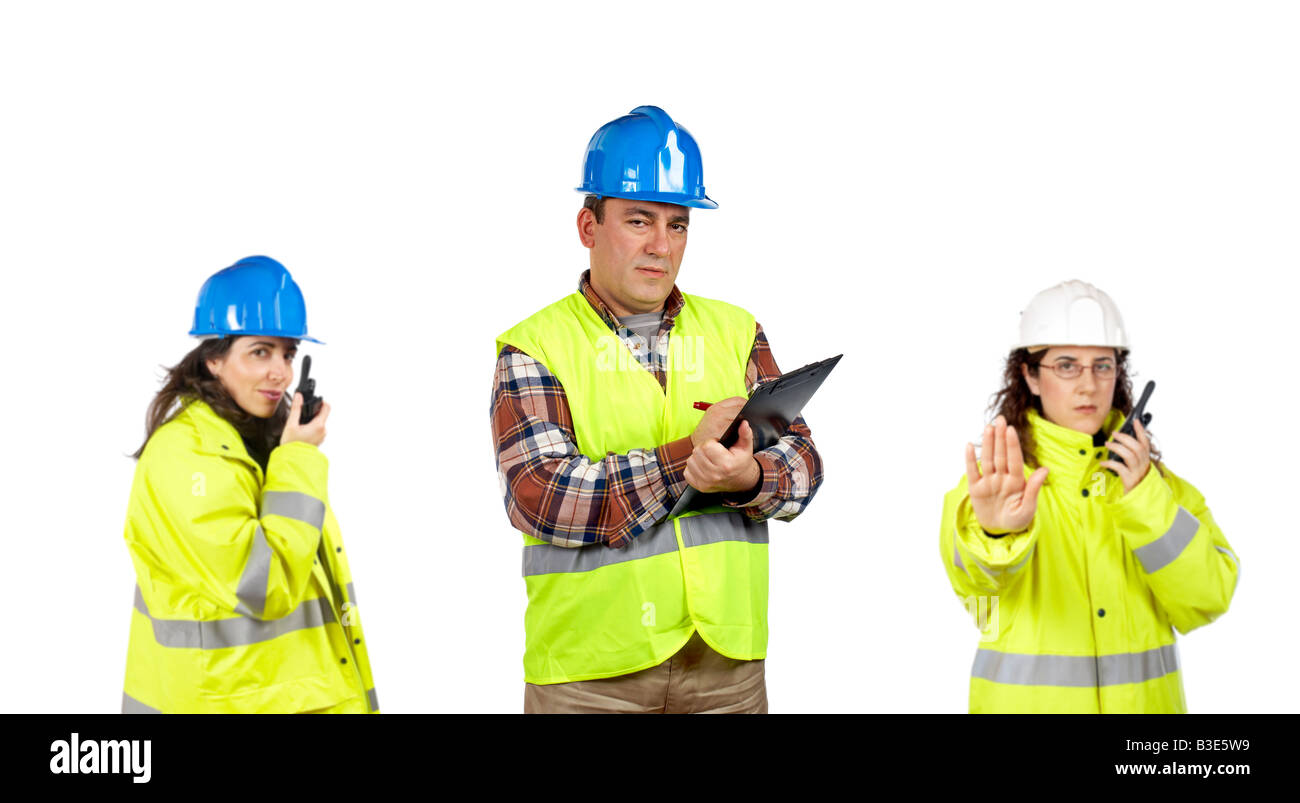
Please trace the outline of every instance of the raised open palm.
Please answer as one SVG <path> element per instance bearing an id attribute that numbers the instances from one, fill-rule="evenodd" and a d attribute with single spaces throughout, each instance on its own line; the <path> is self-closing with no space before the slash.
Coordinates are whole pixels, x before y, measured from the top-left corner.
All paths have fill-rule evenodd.
<path id="1" fill-rule="evenodd" d="M 1018 435 L 1014 427 L 1009 427 L 1001 415 L 983 431 L 982 462 L 977 464 L 973 444 L 966 445 L 966 464 L 969 496 L 976 516 L 985 531 L 994 535 L 1021 531 L 1028 528 L 1035 514 L 1038 493 L 1048 474 L 1047 467 L 1041 467 L 1026 480 L 1023 471 L 1023 459 Z"/>

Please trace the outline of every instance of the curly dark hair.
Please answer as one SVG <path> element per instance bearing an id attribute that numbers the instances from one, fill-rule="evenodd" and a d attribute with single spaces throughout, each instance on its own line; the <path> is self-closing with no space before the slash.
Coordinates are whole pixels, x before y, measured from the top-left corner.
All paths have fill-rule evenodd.
<path id="1" fill-rule="evenodd" d="M 149 405 L 146 416 L 146 432 L 144 441 L 132 456 L 138 460 L 153 433 L 173 418 L 192 400 L 202 400 L 237 430 L 253 458 L 264 467 L 272 450 L 277 446 L 289 413 L 289 407 L 284 397 L 270 418 L 255 417 L 240 407 L 218 379 L 207 369 L 206 360 L 220 358 L 228 354 L 234 342 L 234 336 L 204 340 L 171 368 L 163 366 L 167 373 L 162 387 Z"/>
<path id="2" fill-rule="evenodd" d="M 1018 348 L 1008 355 L 1004 367 L 1002 388 L 992 396 L 988 410 L 993 416 L 1002 415 L 1008 424 L 1015 427 L 1020 443 L 1025 464 L 1032 467 L 1038 467 L 1032 433 L 1029 428 L 1027 413 L 1031 408 L 1043 415 L 1041 398 L 1032 393 L 1022 373 L 1022 366 L 1027 366 L 1030 373 L 1037 376 L 1042 352 L 1031 354 L 1027 348 Z M 1126 416 L 1131 413 L 1133 401 L 1131 379 L 1129 375 L 1126 351 L 1116 349 L 1116 370 L 1115 389 L 1111 407 Z M 1160 453 L 1152 443 L 1151 456 L 1154 465 L 1159 458 Z"/>

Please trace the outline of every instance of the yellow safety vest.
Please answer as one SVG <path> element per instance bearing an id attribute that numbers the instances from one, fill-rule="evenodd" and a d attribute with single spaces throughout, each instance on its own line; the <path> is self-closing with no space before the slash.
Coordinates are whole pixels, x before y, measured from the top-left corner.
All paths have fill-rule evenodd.
<path id="1" fill-rule="evenodd" d="M 296 441 L 273 449 L 265 474 L 247 452 L 235 428 L 201 401 L 193 401 L 151 436 L 137 465 L 124 534 L 137 577 L 123 700 L 123 713 L 375 712 L 378 705 L 349 569 L 336 521 L 327 503 L 327 457 L 314 445 Z"/>
<path id="2" fill-rule="evenodd" d="M 1092 437 L 1052 423 L 1030 410 L 1029 417 L 1038 462 L 1050 469 L 1029 531 L 993 539 L 983 532 L 971 508 L 965 478 L 945 498 L 940 548 L 949 581 L 982 630 L 970 680 L 970 712 L 1182 713 L 1186 708 L 1173 628 L 1184 634 L 1226 612 L 1236 586 L 1239 563 L 1198 491 L 1165 467 L 1152 466 L 1145 478 L 1127 495 L 1119 478 L 1097 465 L 1107 457 L 1107 448 L 1094 446 Z M 1123 418 L 1113 411 L 1105 430 L 1112 431 Z"/>
<path id="3" fill-rule="evenodd" d="M 617 676 L 657 665 L 678 651 L 696 631 L 718 653 L 741 660 L 764 659 L 767 640 L 768 555 L 766 523 L 754 523 L 732 508 L 716 507 L 650 525 L 625 548 L 614 549 L 598 544 L 566 549 L 524 533 L 524 573 L 528 595 L 524 665 L 526 682 L 546 684 Z M 578 450 L 593 461 L 636 448 L 648 449 L 690 435 L 703 416 L 692 403 L 747 395 L 745 375 L 755 333 L 755 318 L 740 308 L 713 300 L 688 295 L 669 336 L 666 390 L 636 359 L 580 292 L 574 293 L 530 317 L 497 338 L 497 352 L 509 343 L 545 365 L 563 385 L 572 416 Z"/>

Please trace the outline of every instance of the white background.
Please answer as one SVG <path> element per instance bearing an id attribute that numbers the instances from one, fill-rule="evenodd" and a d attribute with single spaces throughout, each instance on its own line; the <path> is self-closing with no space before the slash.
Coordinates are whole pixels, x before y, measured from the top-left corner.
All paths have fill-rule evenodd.
<path id="1" fill-rule="evenodd" d="M 349 548 L 385 711 L 519 711 L 524 595 L 517 534 L 508 525 L 499 495 L 487 418 L 495 334 L 574 288 L 587 259 L 574 230 L 582 149 L 596 127 L 640 104 L 660 104 L 698 138 L 716 211 L 696 210 L 679 286 L 748 307 L 763 325 L 785 370 L 843 351 L 846 357 L 806 413 L 828 470 L 821 494 L 798 522 L 772 525 L 769 690 L 772 711 L 963 712 L 976 634 L 948 585 L 937 549 L 942 496 L 961 476 L 963 442 L 977 437 L 1022 305 L 1038 290 L 1067 278 L 1088 279 L 1113 295 L 1130 328 L 1138 379 L 1157 378 L 1153 427 L 1170 467 L 1199 486 L 1245 569 L 1230 613 L 1179 641 L 1191 711 L 1298 711 L 1292 602 L 1297 555 L 1293 337 L 1300 203 L 1298 14 L 1285 3 L 567 4 L 38 2 L 6 4 L 0 15 L 0 266 L 3 270 L 4 572 L 8 615 L 5 711 L 116 711 L 120 700 L 134 575 L 120 534 L 144 415 L 161 371 L 187 352 L 194 297 L 206 276 L 248 254 L 269 254 L 288 265 L 307 297 L 320 390 L 332 404 L 330 494 Z"/>

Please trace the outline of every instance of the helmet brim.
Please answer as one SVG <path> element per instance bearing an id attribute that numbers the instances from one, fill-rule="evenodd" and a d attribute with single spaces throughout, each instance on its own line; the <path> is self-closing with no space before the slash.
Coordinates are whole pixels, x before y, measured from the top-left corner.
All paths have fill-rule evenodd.
<path id="1" fill-rule="evenodd" d="M 648 192 L 638 192 L 620 193 L 598 192 L 590 188 L 580 187 L 574 191 L 603 198 L 617 198 L 629 200 L 641 200 L 651 202 L 671 204 L 693 208 L 712 209 L 718 208 L 718 204 L 706 196 L 699 197 L 689 196 L 678 193 Z"/>
<path id="2" fill-rule="evenodd" d="M 280 332 L 258 331 L 218 332 L 203 332 L 195 330 L 191 330 L 188 335 L 201 339 L 216 339 L 228 337 L 258 336 L 269 337 L 277 337 L 301 341 L 306 341 L 325 346 L 324 342 L 310 336 Z"/>

